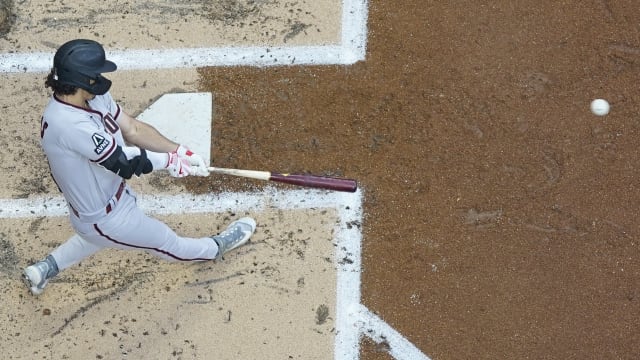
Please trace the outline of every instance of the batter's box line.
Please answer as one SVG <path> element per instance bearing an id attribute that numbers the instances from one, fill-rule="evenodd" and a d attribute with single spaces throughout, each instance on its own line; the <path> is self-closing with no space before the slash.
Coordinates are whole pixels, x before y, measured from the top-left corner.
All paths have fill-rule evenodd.
<path id="1" fill-rule="evenodd" d="M 166 69 L 214 66 L 272 66 L 295 65 L 348 65 L 365 59 L 366 52 L 367 34 L 368 0 L 342 0 L 340 44 L 311 46 L 278 46 L 272 47 L 258 46 L 238 47 L 230 46 L 226 47 L 161 49 L 134 49 L 119 51 L 107 51 L 107 57 L 117 63 L 120 70 Z M 25 53 L 0 53 L 0 73 L 48 72 L 51 67 L 52 52 L 41 52 Z"/>
<path id="2" fill-rule="evenodd" d="M 336 245 L 335 264 L 337 269 L 336 288 L 336 326 L 334 354 L 336 360 L 359 360 L 360 337 L 367 336 L 377 343 L 384 345 L 390 355 L 399 360 L 429 360 L 426 356 L 398 332 L 361 304 L 361 251 L 363 210 L 362 206 L 363 194 L 361 189 L 354 193 L 330 192 L 319 190 L 283 190 L 272 187 L 268 187 L 262 191 L 241 193 L 229 192 L 196 195 L 190 194 L 166 195 L 139 195 L 138 202 L 141 209 L 147 213 L 159 215 L 199 213 L 252 212 L 260 212 L 270 210 L 304 210 L 335 209 L 339 218 L 334 229 L 334 241 Z M 69 216 L 65 200 L 61 197 L 48 197 L 46 198 L 12 199 L 0 199 L 0 219 L 13 218 L 58 217 Z"/>

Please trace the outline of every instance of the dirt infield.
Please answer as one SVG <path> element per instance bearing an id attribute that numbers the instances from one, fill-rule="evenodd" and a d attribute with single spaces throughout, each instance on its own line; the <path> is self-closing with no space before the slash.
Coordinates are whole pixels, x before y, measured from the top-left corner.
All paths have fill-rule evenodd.
<path id="1" fill-rule="evenodd" d="M 640 12 L 635 1 L 515 1 L 403 2 L 368 1 L 368 35 L 366 59 L 353 65 L 201 68 L 180 73 L 126 72 L 115 75 L 125 85 L 135 85 L 144 96 L 118 88 L 121 98 L 139 112 L 158 93 L 176 87 L 214 93 L 215 112 L 211 156 L 216 166 L 342 175 L 359 179 L 364 195 L 362 302 L 432 359 L 640 359 L 640 257 L 636 216 L 640 198 L 637 177 L 640 99 L 638 90 L 640 51 L 637 22 Z M 4 145 L 11 144 L 0 165 L 9 176 L 3 195 L 17 197 L 53 191 L 52 183 L 34 180 L 44 164 L 35 151 L 20 152 L 21 146 L 36 148 L 35 132 L 19 132 L 36 117 L 2 125 Z M 285 17 L 259 17 L 266 12 L 248 12 L 278 34 L 275 40 L 262 32 L 256 41 L 303 44 L 312 30 L 331 31 L 336 22 L 321 22 L 320 10 L 313 10 L 299 22 L 317 27 L 290 26 Z M 199 195 L 215 191 L 261 191 L 261 182 L 221 178 L 189 179 L 177 185 L 164 177 L 154 184 Z M 389 343 L 362 338 L 361 360 L 390 359 Z M 3 269 L 14 270 L 26 260 L 28 247 L 12 251 L 3 237 Z M 285 238 L 290 228 L 300 228 L 296 214 L 283 223 L 265 214 L 264 220 Z M 608 98 L 613 108 L 607 117 L 596 117 L 588 111 L 592 98 Z M 21 87 L 3 87 L 2 92 L 33 112 L 40 106 L 26 101 Z M 137 329 L 126 316 L 103 324 L 106 342 L 111 328 Z M 307 331 L 319 330 L 313 319 L 321 303 L 331 305 L 326 298 L 308 309 Z M 83 33 L 117 47 L 122 45 L 105 37 L 108 26 L 94 34 L 85 23 Z M 174 351 L 173 357 L 205 356 L 184 343 Z M 226 16 L 227 27 L 252 32 L 241 20 Z M 50 49 L 50 43 L 33 34 L 35 50 Z M 119 333 L 134 354 L 139 354 L 132 335 Z M 308 221 L 325 236 L 326 228 L 312 214 Z M 337 42 L 336 31 L 314 43 Z M 14 45 L 9 35 L 0 42 L 3 51 Z M 138 39 L 150 45 L 156 39 L 144 32 Z M 3 105 L 12 118 L 20 118 L 13 105 Z M 226 306 L 215 314 L 224 323 Z M 39 230 L 40 221 L 22 226 Z M 28 89 L 32 95 L 44 92 L 41 88 Z M 19 75 L 2 76 L 3 84 Z M 43 309 L 34 304 L 33 310 L 41 317 Z M 256 1 L 256 6 L 279 3 Z M 251 347 L 249 338 L 241 346 Z"/>
<path id="2" fill-rule="evenodd" d="M 223 68 L 202 69 L 205 88 L 217 94 L 219 131 L 214 138 L 213 158 L 220 164 L 286 168 L 291 171 L 328 172 L 358 177 L 365 189 L 363 302 L 433 359 L 505 359 L 638 358 L 640 303 L 637 207 L 640 203 L 637 177 L 640 99 L 638 91 L 640 46 L 636 20 L 640 11 L 633 0 L 573 2 L 540 1 L 480 2 L 370 2 L 367 60 L 349 67 Z M 588 112 L 590 100 L 602 96 L 612 103 L 612 112 L 602 119 Z M 389 359 L 385 346 L 366 342 L 362 359 Z M 194 190 L 209 186 L 193 182 Z"/>

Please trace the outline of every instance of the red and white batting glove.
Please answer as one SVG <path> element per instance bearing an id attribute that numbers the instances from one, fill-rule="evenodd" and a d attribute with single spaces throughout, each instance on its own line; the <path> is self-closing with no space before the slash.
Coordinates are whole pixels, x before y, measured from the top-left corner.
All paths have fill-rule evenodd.
<path id="1" fill-rule="evenodd" d="M 190 175 L 190 165 L 187 159 L 180 157 L 176 151 L 169 153 L 168 162 L 166 168 L 171 176 L 180 178 Z"/>
<path id="2" fill-rule="evenodd" d="M 184 159 L 188 162 L 189 166 L 189 175 L 200 176 L 208 176 L 209 174 L 208 168 L 203 159 L 200 155 L 196 154 L 186 147 L 180 144 L 176 150 L 177 155 L 182 159 Z"/>

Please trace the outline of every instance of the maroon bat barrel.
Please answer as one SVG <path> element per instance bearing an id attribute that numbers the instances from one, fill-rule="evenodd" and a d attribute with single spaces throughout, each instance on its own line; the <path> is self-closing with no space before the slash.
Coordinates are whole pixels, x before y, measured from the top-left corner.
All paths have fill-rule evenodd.
<path id="1" fill-rule="evenodd" d="M 330 177 L 301 174 L 289 174 L 271 173 L 269 180 L 279 182 L 295 185 L 316 188 L 345 192 L 355 192 L 357 189 L 357 183 L 354 179 L 349 179 Z"/>

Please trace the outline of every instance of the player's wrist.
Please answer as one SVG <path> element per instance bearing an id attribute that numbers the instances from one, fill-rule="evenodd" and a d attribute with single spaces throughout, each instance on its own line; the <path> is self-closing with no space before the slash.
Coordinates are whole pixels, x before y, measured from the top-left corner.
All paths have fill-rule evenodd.
<path id="1" fill-rule="evenodd" d="M 147 152 L 147 157 L 150 162 L 151 162 L 153 169 L 153 170 L 162 169 L 166 168 L 168 166 L 169 162 L 169 154 L 167 153 L 159 153 L 148 151 Z"/>

